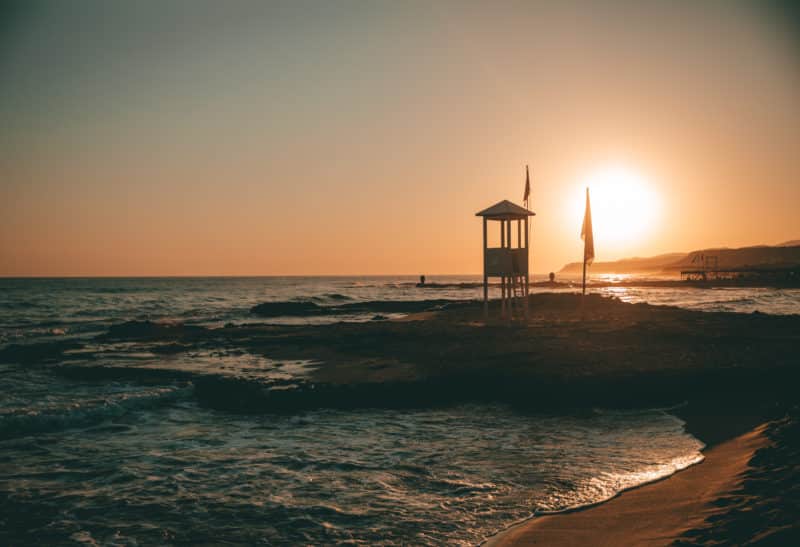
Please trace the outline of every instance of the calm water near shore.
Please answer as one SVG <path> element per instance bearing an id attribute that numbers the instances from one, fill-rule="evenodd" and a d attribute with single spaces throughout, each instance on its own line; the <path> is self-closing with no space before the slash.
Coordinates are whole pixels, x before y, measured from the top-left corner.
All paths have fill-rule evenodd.
<path id="1" fill-rule="evenodd" d="M 439 409 L 334 411 L 322 410 L 292 415 L 236 415 L 204 408 L 193 396 L 192 383 L 141 385 L 121 379 L 98 382 L 67 380 L 39 364 L 0 363 L 0 535 L 0 543 L 73 542 L 127 545 L 210 542 L 270 543 L 358 543 L 473 544 L 535 511 L 554 511 L 604 500 L 623 489 L 664 476 L 701 459 L 701 443 L 686 433 L 678 419 L 660 410 L 629 412 L 601 409 L 570 414 L 525 414 L 500 406 L 461 406 Z M 477 282 L 476 276 L 429 278 L 448 287 L 419 290 L 414 277 L 91 279 L 0 279 L 0 346 L 92 338 L 124 320 L 145 319 L 214 326 L 232 323 L 367 321 L 377 315 L 371 303 L 389 300 L 478 299 L 479 289 L 457 285 Z M 639 288 L 611 287 L 596 290 L 632 302 L 644 301 L 710 311 L 800 313 L 800 290 L 753 289 Z M 198 350 L 167 357 L 145 353 L 130 342 L 103 347 L 102 362 L 200 370 L 212 366 L 234 375 L 303 375 L 306 362 L 277 363 L 252 355 L 217 356 Z M 297 312 L 265 319 L 252 316 L 250 307 L 263 302 L 285 303 L 287 311 L 300 301 L 338 310 L 327 314 Z"/>

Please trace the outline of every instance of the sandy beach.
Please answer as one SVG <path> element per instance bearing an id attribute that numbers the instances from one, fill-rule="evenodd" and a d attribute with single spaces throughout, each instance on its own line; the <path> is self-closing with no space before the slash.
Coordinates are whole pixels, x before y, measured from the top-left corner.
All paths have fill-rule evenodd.
<path id="1" fill-rule="evenodd" d="M 489 538 L 485 545 L 494 547 L 540 545 L 564 546 L 579 545 L 679 545 L 684 547 L 706 545 L 797 545 L 800 537 L 795 516 L 800 498 L 796 484 L 800 469 L 797 464 L 800 453 L 800 428 L 796 406 L 790 409 L 780 419 L 767 421 L 741 434 L 733 433 L 764 419 L 745 406 L 718 408 L 716 413 L 690 416 L 688 426 L 693 433 L 714 443 L 705 450 L 702 462 L 665 479 L 624 492 L 608 502 L 572 512 L 531 518 Z"/>
<path id="2" fill-rule="evenodd" d="M 666 479 L 628 491 L 605 503 L 574 512 L 536 517 L 500 533 L 485 543 L 486 547 L 500 547 L 544 545 L 559 547 L 590 545 L 602 546 L 635 545 L 658 546 L 672 544 L 687 532 L 703 525 L 706 520 L 725 511 L 725 506 L 718 501 L 740 487 L 755 451 L 768 445 L 769 441 L 765 434 L 766 425 L 762 425 L 749 432 L 724 442 L 706 451 L 704 461 Z"/>

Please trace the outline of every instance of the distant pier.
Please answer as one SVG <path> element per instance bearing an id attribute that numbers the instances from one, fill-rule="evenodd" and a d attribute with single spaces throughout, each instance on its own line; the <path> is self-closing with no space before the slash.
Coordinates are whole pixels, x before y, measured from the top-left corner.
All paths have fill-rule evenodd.
<path id="1" fill-rule="evenodd" d="M 795 282 L 800 282 L 800 268 L 796 266 L 774 267 L 747 267 L 714 268 L 710 269 L 705 268 L 684 270 L 680 272 L 681 279 L 687 281 L 746 281 Z"/>

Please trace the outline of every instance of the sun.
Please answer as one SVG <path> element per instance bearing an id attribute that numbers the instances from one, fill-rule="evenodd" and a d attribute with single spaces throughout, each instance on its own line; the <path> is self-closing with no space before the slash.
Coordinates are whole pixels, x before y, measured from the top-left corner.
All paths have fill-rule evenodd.
<path id="1" fill-rule="evenodd" d="M 611 166 L 594 170 L 584 177 L 570 201 L 570 222 L 575 223 L 579 231 L 585 204 L 585 189 L 589 187 L 595 243 L 599 258 L 604 250 L 616 253 L 629 251 L 646 239 L 658 225 L 660 213 L 660 201 L 652 183 L 635 169 L 619 166 Z"/>

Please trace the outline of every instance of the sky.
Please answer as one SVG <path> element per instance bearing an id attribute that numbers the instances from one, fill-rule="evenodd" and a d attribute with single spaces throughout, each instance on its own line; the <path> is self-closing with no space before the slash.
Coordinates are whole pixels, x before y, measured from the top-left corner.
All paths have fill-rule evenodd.
<path id="1" fill-rule="evenodd" d="M 142 1 L 3 2 L 0 11 L 0 276 L 478 274 L 481 267 L 481 223 L 474 213 L 505 198 L 521 204 L 526 163 L 531 169 L 532 270 L 545 273 L 582 258 L 581 226 L 585 186 L 593 193 L 596 261 L 713 247 L 773 244 L 800 237 L 800 11 L 793 2 L 719 1 L 514 2 L 316 1 L 268 2 Z"/>

